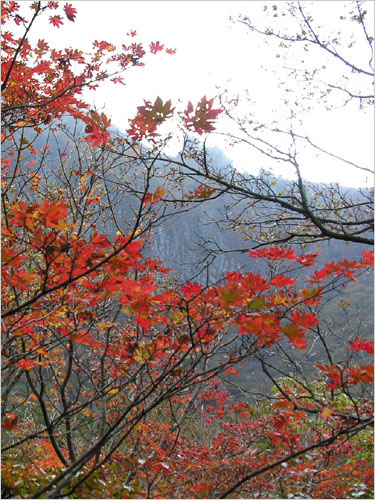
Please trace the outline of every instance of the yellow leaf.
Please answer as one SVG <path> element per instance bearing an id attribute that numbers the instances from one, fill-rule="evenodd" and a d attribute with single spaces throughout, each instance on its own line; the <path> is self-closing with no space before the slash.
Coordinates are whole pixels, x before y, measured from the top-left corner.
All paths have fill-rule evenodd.
<path id="1" fill-rule="evenodd" d="M 287 300 L 285 296 L 279 295 L 275 295 L 274 300 L 275 305 L 280 304 L 286 304 L 287 302 Z"/>
<path id="2" fill-rule="evenodd" d="M 108 394 L 113 395 L 118 393 L 119 391 L 119 389 L 117 388 L 115 388 L 111 390 L 108 392 Z"/>
<path id="3" fill-rule="evenodd" d="M 181 311 L 176 311 L 171 314 L 171 318 L 174 324 L 176 324 L 180 322 L 180 320 L 186 316 L 186 313 L 180 312 Z"/>

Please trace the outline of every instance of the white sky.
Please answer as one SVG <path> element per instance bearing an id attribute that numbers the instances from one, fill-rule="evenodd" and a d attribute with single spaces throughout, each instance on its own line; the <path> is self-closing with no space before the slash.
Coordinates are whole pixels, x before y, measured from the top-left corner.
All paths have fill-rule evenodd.
<path id="1" fill-rule="evenodd" d="M 127 119 L 135 115 L 137 106 L 143 104 L 143 99 L 152 100 L 159 96 L 164 100 L 181 101 L 181 109 L 190 100 L 195 104 L 204 94 L 209 98 L 217 94 L 216 85 L 235 91 L 248 90 L 261 117 L 270 120 L 272 109 L 277 109 L 280 117 L 284 110 L 276 76 L 260 67 L 275 68 L 274 49 L 267 47 L 262 39 L 249 36 L 243 26 L 235 25 L 229 21 L 229 16 L 244 12 L 252 16 L 265 2 L 247 1 L 70 1 L 78 11 L 75 23 L 65 20 L 65 25 L 59 29 L 50 27 L 41 20 L 36 37 L 43 38 L 51 44 L 61 47 L 70 46 L 89 49 L 93 40 L 104 41 L 118 45 L 130 40 L 124 35 L 131 30 L 137 30 L 137 37 L 131 40 L 147 45 L 152 41 L 160 41 L 167 48 L 175 48 L 178 52 L 172 56 L 162 53 L 145 58 L 145 68 L 135 68 L 124 74 L 127 85 L 106 86 L 95 94 L 95 101 L 121 130 L 127 130 Z M 368 168 L 373 168 L 373 140 L 374 128 L 372 110 L 358 112 L 354 107 L 327 112 L 317 105 L 315 110 L 304 117 L 304 126 L 314 140 L 335 153 Z M 340 181 L 346 185 L 357 186 L 364 184 L 366 176 L 328 160 L 322 161 L 312 157 L 305 157 L 304 175 L 311 181 Z M 256 172 L 262 162 L 247 149 L 241 148 L 231 150 L 217 137 L 212 140 L 221 147 L 238 169 Z M 344 2 L 316 1 L 329 29 L 337 27 L 329 25 L 332 14 L 336 14 L 337 6 L 343 7 Z M 287 176 L 287 171 L 275 171 L 276 174 Z M 24 7 L 31 2 L 22 2 Z M 276 2 L 267 2 L 270 7 Z"/>

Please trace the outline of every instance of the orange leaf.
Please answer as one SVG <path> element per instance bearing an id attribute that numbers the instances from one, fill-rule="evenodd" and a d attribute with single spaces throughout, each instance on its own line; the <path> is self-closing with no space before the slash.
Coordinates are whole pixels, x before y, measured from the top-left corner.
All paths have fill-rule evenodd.
<path id="1" fill-rule="evenodd" d="M 35 366 L 35 361 L 28 359 L 22 359 L 16 364 L 20 367 L 27 371 L 33 370 Z"/>
<path id="2" fill-rule="evenodd" d="M 333 410 L 331 408 L 325 407 L 321 413 L 322 418 L 325 420 L 327 420 L 327 419 L 333 412 Z"/>
<path id="3" fill-rule="evenodd" d="M 18 416 L 11 414 L 8 413 L 6 417 L 3 420 L 1 426 L 4 429 L 8 430 L 12 430 L 16 428 L 17 426 L 18 420 Z"/>

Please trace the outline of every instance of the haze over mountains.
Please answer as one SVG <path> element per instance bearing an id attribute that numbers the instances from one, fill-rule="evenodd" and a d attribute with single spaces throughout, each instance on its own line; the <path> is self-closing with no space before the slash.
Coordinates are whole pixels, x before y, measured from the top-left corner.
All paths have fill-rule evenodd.
<path id="1" fill-rule="evenodd" d="M 163 202 L 159 202 L 161 210 L 165 210 L 159 222 L 153 227 L 149 242 L 142 251 L 144 255 L 163 261 L 166 267 L 170 268 L 172 278 L 181 283 L 187 280 L 197 281 L 203 284 L 212 284 L 225 277 L 227 272 L 240 270 L 262 272 L 266 271 L 261 262 L 250 258 L 247 251 L 253 243 L 240 232 L 227 227 L 225 218 L 228 214 L 228 208 L 234 203 L 230 195 L 225 195 L 199 203 L 193 203 L 181 210 L 172 205 L 164 209 Z M 321 314 L 322 318 L 345 337 L 354 335 L 355 329 L 359 329 L 361 334 L 371 338 L 373 329 L 373 285 L 371 276 L 363 275 L 358 281 L 349 284 L 344 292 L 327 303 Z M 87 151 L 82 153 L 83 160 L 78 158 L 80 147 L 78 149 L 69 138 L 69 133 L 73 137 L 76 133 L 73 123 L 67 122 L 67 132 L 56 131 L 55 138 L 42 132 L 33 143 L 37 149 L 43 147 L 47 141 L 50 146 L 49 161 L 52 183 L 54 165 L 59 165 L 58 156 L 63 150 L 66 154 L 66 168 L 77 168 L 77 164 L 92 161 Z M 295 246 L 297 252 L 320 252 L 315 270 L 327 262 L 346 259 L 354 260 L 359 258 L 364 246 L 336 240 L 308 244 L 306 248 Z M 134 207 L 132 203 L 138 201 L 136 197 L 137 186 L 141 187 L 143 176 L 136 177 L 132 169 L 118 174 L 124 183 L 132 184 L 133 193 L 121 199 L 114 199 L 114 211 L 124 225 L 124 232 L 126 232 L 126 221 L 133 216 Z M 224 169 L 232 162 L 218 147 L 208 149 L 208 154 L 217 167 Z M 179 186 L 169 185 L 169 190 L 187 193 L 199 184 L 189 178 L 180 178 Z M 98 230 L 112 238 L 118 229 L 109 215 L 104 225 L 97 223 Z M 347 324 L 345 320 L 345 308 L 351 310 L 351 317 L 356 318 L 355 324 Z M 151 191 L 155 190 L 164 180 L 160 178 L 151 179 Z M 281 188 L 287 185 L 289 181 L 280 177 L 273 180 Z M 308 272 L 313 273 L 311 269 L 304 269 L 299 278 L 302 286 Z M 155 168 L 162 172 L 167 173 L 166 166 L 155 161 Z M 233 209 L 234 216 L 242 211 L 243 206 L 240 202 Z M 123 167 L 117 167 L 114 161 L 113 172 L 114 178 Z M 350 192 L 360 194 L 355 188 L 349 188 Z"/>

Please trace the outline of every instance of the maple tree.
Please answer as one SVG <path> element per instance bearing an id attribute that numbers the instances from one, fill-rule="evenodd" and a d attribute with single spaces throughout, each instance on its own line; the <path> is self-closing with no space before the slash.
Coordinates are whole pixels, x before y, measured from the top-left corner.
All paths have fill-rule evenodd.
<path id="1" fill-rule="evenodd" d="M 373 265 L 373 252 L 364 250 L 361 260 L 333 262 L 316 271 L 301 289 L 292 275 L 293 267 L 310 268 L 316 263 L 317 254 L 299 254 L 290 248 L 274 247 L 249 251 L 249 259 L 263 259 L 269 263 L 269 274 L 230 272 L 217 284 L 204 286 L 190 281 L 179 287 L 167 279 L 169 271 L 162 263 L 142 255 L 151 229 L 164 215 L 165 188 L 153 185 L 153 151 L 148 162 L 139 163 L 143 137 L 159 146 L 157 127 L 176 113 L 171 101 L 145 102 L 129 125 L 129 138 L 111 136 L 109 118 L 91 108 L 81 99 L 83 86 L 93 90 L 106 78 L 121 84 L 124 70 L 140 65 L 147 49 L 134 42 L 119 51 L 111 43 L 95 41 L 91 58 L 76 50 L 54 51 L 42 39 L 33 48 L 26 38 L 39 15 L 48 15 L 52 27 L 62 30 L 65 20 L 76 22 L 77 11 L 71 4 L 32 2 L 30 21 L 18 16 L 19 5 L 11 0 L 2 4 L 2 21 L 6 28 L 22 24 L 25 30 L 19 39 L 6 29 L 2 31 L 3 66 L 2 291 L 2 410 L 3 496 L 29 498 L 132 498 L 136 497 L 223 498 L 240 491 L 245 497 L 266 497 L 273 493 L 320 497 L 328 491 L 334 497 L 353 494 L 361 483 L 365 495 L 371 490 L 371 453 L 365 439 L 371 439 L 372 407 L 369 389 L 373 372 L 367 357 L 373 352 L 373 343 L 358 336 L 350 342 L 345 365 L 332 361 L 316 363 L 310 383 L 298 375 L 274 378 L 263 355 L 273 349 L 305 348 L 320 321 L 313 307 L 324 301 L 325 295 Z M 238 365 L 250 357 L 258 360 L 275 385 L 272 400 L 253 407 L 248 401 L 234 401 L 221 377 L 236 374 Z M 203 97 L 195 108 L 191 102 L 179 115 L 186 129 L 201 134 L 211 132 L 222 109 L 214 109 L 214 100 Z M 215 192 L 203 185 L 185 195 L 186 202 L 208 198 Z M 133 184 L 119 181 L 118 159 L 124 171 L 138 176 Z M 128 212 L 120 215 L 117 210 L 125 196 L 132 201 Z M 80 130 L 75 135 L 63 123 L 69 116 Z M 161 42 L 153 42 L 149 48 L 154 55 L 165 49 Z M 38 140 L 45 132 L 54 139 L 41 146 Z M 69 160 L 72 147 L 78 159 Z"/>

